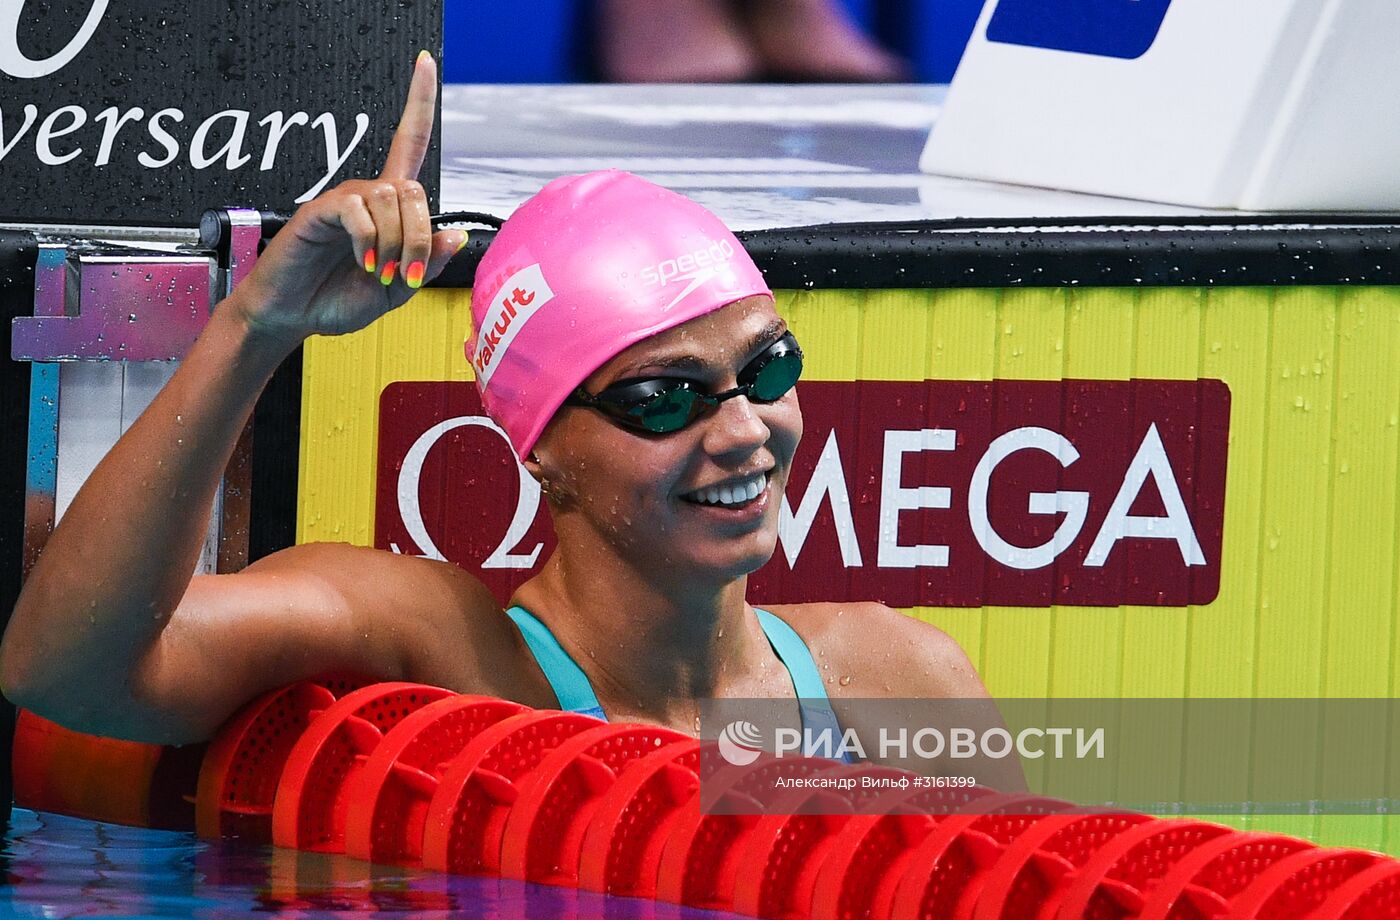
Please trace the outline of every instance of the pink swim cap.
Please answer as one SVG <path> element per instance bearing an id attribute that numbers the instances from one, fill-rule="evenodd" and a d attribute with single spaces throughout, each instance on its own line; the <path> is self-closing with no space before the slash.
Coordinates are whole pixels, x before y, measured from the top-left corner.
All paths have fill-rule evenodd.
<path id="1" fill-rule="evenodd" d="M 525 458 L 560 405 L 589 375 L 632 344 L 748 296 L 772 293 L 738 240 L 715 215 L 689 199 L 626 172 L 609 170 L 555 179 L 525 203 L 505 222 L 478 265 L 472 292 L 473 333 L 464 346 L 487 412 L 506 432 L 519 458 Z"/>

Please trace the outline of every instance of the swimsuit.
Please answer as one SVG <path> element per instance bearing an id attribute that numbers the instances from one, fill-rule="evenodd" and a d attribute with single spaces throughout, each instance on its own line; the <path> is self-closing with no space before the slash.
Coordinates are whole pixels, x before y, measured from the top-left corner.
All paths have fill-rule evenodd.
<path id="1" fill-rule="evenodd" d="M 842 734 L 811 653 L 799 635 L 785 621 L 768 611 L 754 608 L 761 626 L 776 655 L 788 671 L 798 698 L 805 738 L 826 741 L 829 750 L 839 745 Z M 606 721 L 606 717 L 584 672 L 562 648 L 548 628 L 522 606 L 512 606 L 506 611 L 517 626 L 554 692 L 562 710 L 584 714 Z"/>

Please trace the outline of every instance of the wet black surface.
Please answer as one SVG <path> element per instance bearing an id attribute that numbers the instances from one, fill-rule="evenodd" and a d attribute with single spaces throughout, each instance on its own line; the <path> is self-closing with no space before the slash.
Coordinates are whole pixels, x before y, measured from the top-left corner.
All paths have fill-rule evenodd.
<path id="1" fill-rule="evenodd" d="M 0 120 L 6 152 L 0 163 L 6 193 L 0 197 L 0 220 L 76 224 L 116 223 L 194 227 L 206 206 L 229 205 L 287 208 L 330 170 L 326 115 L 334 116 L 339 153 L 349 148 L 359 115 L 368 116 L 366 132 L 336 176 L 340 179 L 377 172 L 397 121 L 417 52 L 441 49 L 441 5 L 427 0 L 276 0 L 266 3 L 219 0 L 189 3 L 166 0 L 28 0 L 15 38 L 23 55 L 41 63 L 72 45 L 82 50 L 49 74 L 12 74 L 24 68 L 0 55 Z M 75 40 L 91 11 L 97 15 L 97 27 L 85 44 Z M 436 163 L 429 163 L 422 177 L 432 191 L 437 187 Z M 275 145 L 271 143 L 275 124 L 290 126 Z M 200 169 L 193 160 L 201 154 L 214 160 Z"/>

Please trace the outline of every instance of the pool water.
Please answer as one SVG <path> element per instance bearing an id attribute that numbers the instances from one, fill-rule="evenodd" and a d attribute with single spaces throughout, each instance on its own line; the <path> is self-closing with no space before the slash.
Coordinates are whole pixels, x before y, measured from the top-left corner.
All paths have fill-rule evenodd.
<path id="1" fill-rule="evenodd" d="M 721 920 L 732 915 L 504 880 L 452 876 L 369 864 L 343 857 L 196 839 L 192 833 L 124 827 L 15 808 L 5 833 L 0 866 L 9 884 L 0 888 L 0 916 L 59 918 L 86 916 L 123 917 L 225 917 L 256 912 L 299 918 L 363 916 L 378 913 L 403 913 L 417 917 L 522 918 L 605 918 L 621 920 Z"/>

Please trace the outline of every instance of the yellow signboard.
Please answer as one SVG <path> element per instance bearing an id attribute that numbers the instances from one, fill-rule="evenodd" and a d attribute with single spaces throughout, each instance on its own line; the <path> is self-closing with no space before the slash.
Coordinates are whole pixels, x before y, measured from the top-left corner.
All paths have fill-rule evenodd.
<path id="1" fill-rule="evenodd" d="M 1230 389 L 1229 440 L 1219 595 L 1205 606 L 911 608 L 909 614 L 935 623 L 961 642 L 998 697 L 1392 697 L 1397 695 L 1397 486 L 1400 404 L 1400 289 L 1388 287 L 1292 287 L 781 291 L 778 304 L 808 354 L 804 380 L 1220 380 Z M 360 334 L 312 340 L 306 346 L 298 540 L 373 544 L 379 397 L 385 387 L 400 381 L 462 381 L 472 379 L 460 345 L 470 325 L 469 291 L 432 290 Z M 1350 845 L 1400 852 L 1400 824 L 1388 818 L 1302 816 L 1223 820 Z"/>

